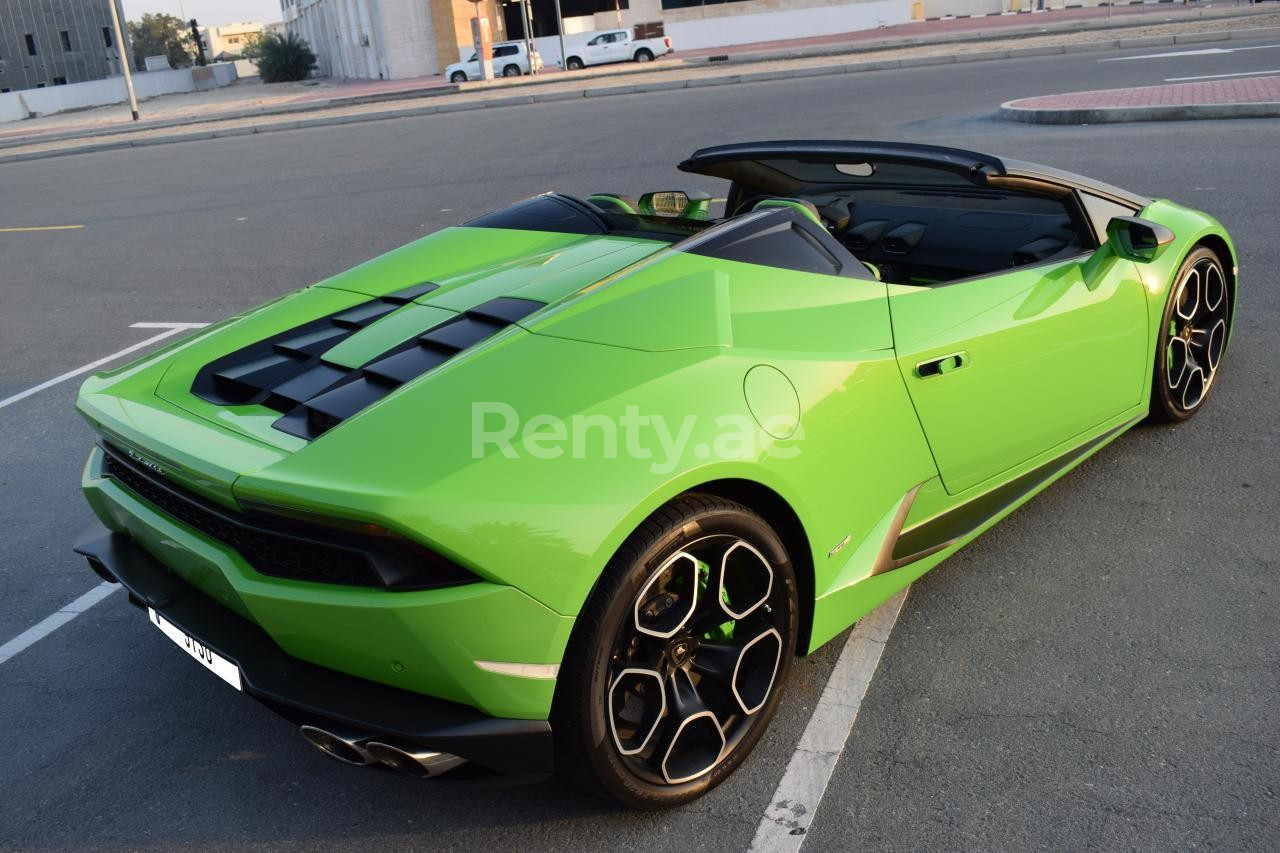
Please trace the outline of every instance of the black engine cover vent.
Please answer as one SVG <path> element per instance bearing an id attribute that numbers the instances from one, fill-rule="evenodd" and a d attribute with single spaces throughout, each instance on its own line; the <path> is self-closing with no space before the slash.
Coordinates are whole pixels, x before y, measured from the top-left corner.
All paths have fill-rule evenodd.
<path id="1" fill-rule="evenodd" d="M 191 389 L 193 394 L 216 405 L 264 405 L 284 413 L 345 377 L 348 369 L 324 364 L 319 357 L 351 335 L 417 298 L 438 288 L 436 283 L 424 282 L 351 307 L 334 314 L 288 330 L 216 359 L 198 372 Z"/>
<path id="2" fill-rule="evenodd" d="M 323 384 L 331 375 L 320 376 L 309 386 L 320 390 L 304 399 L 296 399 L 290 388 L 289 400 L 295 403 L 273 425 L 276 429 L 309 440 L 314 439 L 406 383 L 441 365 L 458 353 L 487 339 L 542 307 L 544 303 L 520 298 L 502 297 L 482 304 L 442 323 L 376 357 L 359 368 L 345 372 L 335 381 Z M 277 394 L 307 377 L 304 373 L 277 390 Z M 321 363 L 320 367 L 336 371 L 332 366 Z"/>

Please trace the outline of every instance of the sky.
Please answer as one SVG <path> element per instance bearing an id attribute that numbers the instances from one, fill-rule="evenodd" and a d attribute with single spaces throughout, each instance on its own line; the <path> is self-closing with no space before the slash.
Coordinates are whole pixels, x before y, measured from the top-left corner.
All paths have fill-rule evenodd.
<path id="1" fill-rule="evenodd" d="M 135 21 L 145 13 L 166 13 L 185 19 L 196 18 L 202 26 L 220 26 L 236 22 L 249 21 L 269 23 L 281 20 L 282 16 L 279 0 L 122 0 L 126 17 Z"/>

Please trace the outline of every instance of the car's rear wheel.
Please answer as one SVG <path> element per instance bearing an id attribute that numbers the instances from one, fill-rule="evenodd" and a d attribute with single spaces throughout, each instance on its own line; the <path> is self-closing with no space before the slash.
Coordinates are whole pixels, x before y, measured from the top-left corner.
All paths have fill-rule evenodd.
<path id="1" fill-rule="evenodd" d="M 796 644 L 798 605 L 794 571 L 782 541 L 759 515 L 736 503 L 709 495 L 689 494 L 659 509 L 627 540 L 606 569 L 577 621 L 559 678 L 552 718 L 559 772 L 579 784 L 635 808 L 664 808 L 693 800 L 728 777 L 756 745 L 775 712 Z"/>
<path id="2" fill-rule="evenodd" d="M 636 62 L 645 63 L 652 61 L 654 57 L 651 51 L 642 48 L 636 52 L 634 58 Z"/>
<path id="3" fill-rule="evenodd" d="M 466 73 L 461 71 L 456 71 L 451 75 L 450 80 L 453 83 L 459 83 L 464 82 L 468 79 Z"/>
<path id="4" fill-rule="evenodd" d="M 1156 351 L 1150 412 L 1152 421 L 1166 422 L 1187 420 L 1202 408 L 1217 381 L 1231 326 L 1231 296 L 1222 260 L 1212 249 L 1201 246 L 1194 250 L 1181 265 L 1167 300 Z"/>
<path id="5" fill-rule="evenodd" d="M 520 76 L 521 72 L 518 66 L 514 64 L 508 64 L 503 68 L 502 76 L 510 78 Z"/>

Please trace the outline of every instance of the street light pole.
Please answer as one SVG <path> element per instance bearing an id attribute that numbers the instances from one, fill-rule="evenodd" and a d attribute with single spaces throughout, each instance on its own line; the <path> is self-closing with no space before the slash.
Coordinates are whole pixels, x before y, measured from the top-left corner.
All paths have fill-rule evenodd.
<path id="1" fill-rule="evenodd" d="M 114 32 L 120 58 L 120 62 L 126 87 L 133 121 L 139 120 L 139 114 L 136 97 L 133 85 L 126 42 L 122 31 L 120 15 L 117 5 L 117 0 L 110 0 L 109 4 Z"/>
<path id="2" fill-rule="evenodd" d="M 530 74 L 534 75 L 538 73 L 534 66 L 533 57 L 535 50 L 533 40 L 531 5 L 532 0 L 516 0 L 520 5 L 521 18 L 526 42 L 526 50 L 530 66 Z"/>
<path id="3" fill-rule="evenodd" d="M 567 57 L 565 48 L 564 35 L 563 29 L 564 25 L 561 7 L 560 0 L 555 0 L 555 7 L 557 22 L 562 69 L 567 70 Z"/>

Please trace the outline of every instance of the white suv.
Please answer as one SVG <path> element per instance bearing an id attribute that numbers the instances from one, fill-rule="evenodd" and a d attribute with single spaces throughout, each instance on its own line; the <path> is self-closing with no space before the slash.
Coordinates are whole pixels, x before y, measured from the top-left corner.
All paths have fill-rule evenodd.
<path id="1" fill-rule="evenodd" d="M 491 64 L 494 77 L 515 77 L 542 70 L 542 60 L 537 51 L 533 52 L 531 60 L 524 42 L 505 42 L 493 44 Z M 474 52 L 467 61 L 450 64 L 445 70 L 445 76 L 450 82 L 455 83 L 482 79 L 480 64 Z"/>

